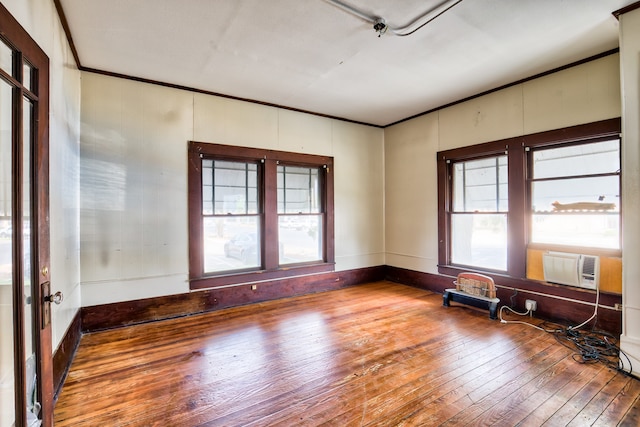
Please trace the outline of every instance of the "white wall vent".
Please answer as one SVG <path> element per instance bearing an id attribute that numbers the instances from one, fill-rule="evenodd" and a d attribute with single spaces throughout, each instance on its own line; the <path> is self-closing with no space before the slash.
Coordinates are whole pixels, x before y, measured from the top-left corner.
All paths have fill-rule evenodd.
<path id="1" fill-rule="evenodd" d="M 548 282 L 591 289 L 597 289 L 599 278 L 599 257 L 588 255 L 557 252 L 548 252 L 543 255 L 543 263 L 544 279 Z"/>

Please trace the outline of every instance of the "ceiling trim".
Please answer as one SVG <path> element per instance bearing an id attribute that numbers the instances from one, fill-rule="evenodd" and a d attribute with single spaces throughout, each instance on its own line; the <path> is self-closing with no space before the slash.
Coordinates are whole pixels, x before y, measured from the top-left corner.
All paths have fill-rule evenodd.
<path id="1" fill-rule="evenodd" d="M 613 16 L 617 19 L 619 19 L 620 15 L 622 15 L 636 9 L 640 8 L 640 1 L 636 1 L 636 2 L 626 6 L 613 12 L 612 11 Z"/>
<path id="2" fill-rule="evenodd" d="M 454 101 L 408 117 L 386 125 L 378 125 L 325 114 L 271 103 L 248 98 L 243 98 L 192 87 L 175 84 L 139 77 L 81 66 L 78 67 L 82 71 L 114 77 L 176 89 L 220 97 L 277 108 L 343 121 L 351 123 L 369 126 L 383 129 L 412 119 L 480 97 L 514 86 L 564 70 L 606 57 L 619 52 L 619 47 L 557 68 L 556 68 L 528 77 L 458 100 Z"/>
<path id="3" fill-rule="evenodd" d="M 477 98 L 514 86 L 564 70 L 606 57 L 619 52 L 619 48 L 615 48 L 610 50 L 569 64 L 556 68 L 513 82 L 458 100 L 441 106 L 436 107 L 424 112 L 405 118 L 384 126 L 384 128 L 398 124 L 427 114 L 465 102 Z"/>
<path id="4" fill-rule="evenodd" d="M 82 68 L 77 50 L 74 43 L 68 23 L 66 16 L 63 9 L 62 5 L 59 0 L 54 0 L 54 4 L 57 12 L 64 31 L 73 56 L 77 67 L 80 69 Z"/>
<path id="5" fill-rule="evenodd" d="M 234 96 L 177 84 L 170 83 L 134 76 L 81 66 L 79 68 L 81 71 L 88 72 L 140 82 L 150 84 L 176 89 L 235 100 L 271 107 L 297 112 L 353 123 L 363 125 L 379 128 L 383 128 L 386 126 L 368 123 L 330 115 L 276 104 L 258 100 Z"/>

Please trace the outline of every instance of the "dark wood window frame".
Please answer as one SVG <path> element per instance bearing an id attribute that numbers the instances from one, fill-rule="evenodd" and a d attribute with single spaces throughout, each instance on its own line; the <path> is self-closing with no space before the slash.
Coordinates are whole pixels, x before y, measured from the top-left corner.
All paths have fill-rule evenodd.
<path id="1" fill-rule="evenodd" d="M 334 238 L 334 204 L 333 161 L 332 157 L 226 145 L 190 141 L 188 145 L 188 195 L 189 229 L 189 270 L 190 290 L 228 286 L 300 275 L 305 275 L 333 271 L 335 267 Z M 203 157 L 209 159 L 260 163 L 258 185 L 262 237 L 261 252 L 262 268 L 249 271 L 238 271 L 204 274 L 202 214 L 202 171 L 201 166 Z M 290 166 L 318 167 L 323 191 L 321 196 L 322 210 L 324 214 L 323 233 L 323 259 L 319 262 L 279 265 L 277 194 L 277 168 L 280 163 Z"/>
<path id="2" fill-rule="evenodd" d="M 530 215 L 530 197 L 528 148 L 549 147 L 600 141 L 612 138 L 619 138 L 621 130 L 621 118 L 616 118 L 596 122 L 480 144 L 461 148 L 437 152 L 438 194 L 438 273 L 454 276 L 463 271 L 478 271 L 497 276 L 505 276 L 516 279 L 526 279 L 526 264 L 527 248 L 535 245 L 529 245 Z M 454 162 L 493 156 L 506 153 L 508 157 L 508 194 L 509 204 L 507 225 L 508 245 L 507 272 L 501 272 L 455 265 L 451 263 L 451 232 L 452 192 L 451 169 Z M 571 250 L 610 256 L 621 256 L 621 250 L 574 248 L 565 246 L 559 247 L 544 246 L 549 249 Z"/>

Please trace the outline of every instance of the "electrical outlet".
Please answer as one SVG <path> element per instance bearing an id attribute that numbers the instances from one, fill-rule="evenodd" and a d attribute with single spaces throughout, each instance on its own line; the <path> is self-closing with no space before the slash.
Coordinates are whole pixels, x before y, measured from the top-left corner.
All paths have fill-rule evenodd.
<path id="1" fill-rule="evenodd" d="M 536 311 L 537 307 L 537 302 L 534 300 L 527 299 L 525 302 L 525 308 L 529 311 L 534 312 L 532 311 Z"/>
<path id="2" fill-rule="evenodd" d="M 256 289 L 257 291 L 257 285 L 251 285 L 251 290 L 255 291 Z"/>

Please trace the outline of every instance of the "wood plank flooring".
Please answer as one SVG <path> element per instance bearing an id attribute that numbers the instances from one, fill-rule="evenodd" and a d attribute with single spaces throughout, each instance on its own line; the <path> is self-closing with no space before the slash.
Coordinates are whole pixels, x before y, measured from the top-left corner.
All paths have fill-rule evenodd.
<path id="1" fill-rule="evenodd" d="M 223 310 L 212 313 L 84 335 L 55 409 L 55 426 L 409 426 L 482 426 L 588 426 L 636 425 L 640 408 L 640 382 L 599 364 L 581 364 L 574 361 L 572 351 L 557 342 L 552 335 L 529 327 L 490 320 L 487 312 L 452 303 L 452 307 L 442 307 L 442 295 L 388 282 L 378 282 L 351 288 Z"/>

